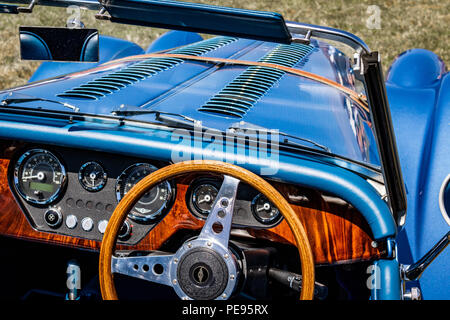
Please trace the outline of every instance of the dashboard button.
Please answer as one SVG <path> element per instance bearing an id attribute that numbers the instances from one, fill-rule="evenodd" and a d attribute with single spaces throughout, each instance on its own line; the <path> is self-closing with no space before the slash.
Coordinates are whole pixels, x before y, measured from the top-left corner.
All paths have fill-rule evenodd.
<path id="1" fill-rule="evenodd" d="M 83 208 L 84 206 L 84 202 L 80 199 L 76 201 L 76 206 L 79 208 Z"/>
<path id="2" fill-rule="evenodd" d="M 62 215 L 59 210 L 55 209 L 49 209 L 45 212 L 44 217 L 44 219 L 47 224 L 48 225 L 53 228 L 56 228 L 60 226 L 62 221 Z"/>
<path id="3" fill-rule="evenodd" d="M 96 203 L 95 207 L 97 211 L 102 211 L 104 210 L 104 206 L 103 203 L 99 202 L 97 203 Z"/>
<path id="4" fill-rule="evenodd" d="M 76 227 L 78 222 L 77 217 L 73 215 L 68 215 L 70 216 L 67 216 L 65 223 L 68 228 L 71 229 L 75 228 Z"/>
<path id="5" fill-rule="evenodd" d="M 87 217 L 83 219 L 81 223 L 82 229 L 87 232 L 91 231 L 93 229 L 94 225 L 94 220 L 93 222 L 92 218 Z"/>
<path id="6" fill-rule="evenodd" d="M 98 225 L 98 231 L 102 234 L 104 234 L 105 231 L 107 226 L 108 222 L 107 220 L 101 220 Z"/>
<path id="7" fill-rule="evenodd" d="M 90 210 L 92 210 L 94 207 L 94 203 L 91 201 L 87 201 L 86 204 L 86 208 Z"/>

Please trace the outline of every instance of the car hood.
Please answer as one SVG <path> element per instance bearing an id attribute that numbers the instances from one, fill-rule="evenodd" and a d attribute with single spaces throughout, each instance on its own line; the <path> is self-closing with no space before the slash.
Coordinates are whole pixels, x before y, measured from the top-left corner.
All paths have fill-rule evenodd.
<path id="1" fill-rule="evenodd" d="M 181 114 L 201 121 L 204 127 L 225 130 L 232 126 L 248 124 L 275 130 L 313 141 L 327 147 L 333 154 L 379 167 L 377 148 L 368 115 L 356 107 L 346 95 L 334 88 L 297 75 L 271 70 L 255 70 L 252 66 L 215 64 L 189 60 L 150 58 L 143 55 L 109 62 L 98 67 L 83 71 L 29 84 L 3 93 L 13 92 L 68 103 L 79 108 L 82 113 L 109 115 L 121 105 Z M 169 53 L 253 61 L 269 61 L 288 66 L 317 74 L 354 90 L 349 62 L 337 49 L 323 42 L 313 41 L 309 46 L 301 44 L 283 45 L 273 43 L 226 37 L 217 37 L 169 51 Z M 35 101 L 25 104 L 31 108 L 60 109 L 65 107 L 44 101 Z M 137 120 L 153 121 L 156 116 L 147 114 L 132 117 Z M 255 77 L 258 81 L 252 81 L 252 86 L 242 84 Z M 296 141 L 307 147 L 315 147 L 307 142 Z M 282 45 L 283 50 L 274 56 Z"/>

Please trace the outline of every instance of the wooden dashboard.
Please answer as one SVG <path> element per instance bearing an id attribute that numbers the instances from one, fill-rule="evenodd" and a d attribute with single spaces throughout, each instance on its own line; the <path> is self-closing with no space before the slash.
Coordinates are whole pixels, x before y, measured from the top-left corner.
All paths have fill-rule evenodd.
<path id="1" fill-rule="evenodd" d="M 289 202 L 302 221 L 308 236 L 316 264 L 322 265 L 370 260 L 379 258 L 385 254 L 385 250 L 382 244 L 374 247 L 369 227 L 360 213 L 347 203 L 337 198 L 325 195 L 317 191 L 273 182 L 274 186 Z M 90 250 L 99 250 L 101 242 L 37 231 L 30 224 L 13 195 L 8 184 L 8 169 L 14 149 L 7 145 L 0 146 L 0 235 L 21 239 Z M 149 250 L 156 250 L 176 233 L 181 230 L 199 230 L 203 225 L 204 221 L 194 216 L 189 210 L 186 203 L 186 194 L 190 181 L 189 177 L 177 179 L 177 189 L 176 198 L 170 211 L 166 216 L 144 239 L 134 246 L 118 246 L 118 249 Z M 295 240 L 286 222 L 282 220 L 278 225 L 269 229 L 247 229 L 248 233 L 255 237 L 288 244 L 295 245 Z"/>

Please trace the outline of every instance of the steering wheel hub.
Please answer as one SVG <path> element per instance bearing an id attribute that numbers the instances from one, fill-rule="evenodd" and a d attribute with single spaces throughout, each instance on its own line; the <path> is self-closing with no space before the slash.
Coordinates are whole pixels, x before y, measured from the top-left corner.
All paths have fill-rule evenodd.
<path id="1" fill-rule="evenodd" d="M 229 250 L 210 240 L 198 239 L 186 243 L 178 250 L 174 257 L 173 261 L 178 261 L 171 269 L 171 277 L 173 286 L 175 291 L 181 298 L 186 300 L 191 299 L 197 300 L 228 299 L 232 294 L 236 287 L 239 274 L 235 257 Z"/>
<path id="2" fill-rule="evenodd" d="M 205 248 L 197 248 L 186 253 L 181 259 L 177 269 L 177 276 L 180 289 L 187 294 L 190 298 L 197 300 L 209 300 L 216 299 L 224 291 L 228 281 L 228 269 L 225 262 L 216 251 Z"/>

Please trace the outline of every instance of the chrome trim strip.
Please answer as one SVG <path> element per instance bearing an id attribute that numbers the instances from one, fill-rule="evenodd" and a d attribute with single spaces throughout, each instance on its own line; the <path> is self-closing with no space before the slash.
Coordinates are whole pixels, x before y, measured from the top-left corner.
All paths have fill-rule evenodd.
<path id="1" fill-rule="evenodd" d="M 286 25 L 293 36 L 294 41 L 296 39 L 294 35 L 304 35 L 305 38 L 297 38 L 300 40 L 305 39 L 309 32 L 309 37 L 315 37 L 324 39 L 329 40 L 342 42 L 348 45 L 356 50 L 361 49 L 368 54 L 372 52 L 367 45 L 358 37 L 348 32 L 342 30 L 326 27 L 320 26 L 297 22 L 287 21 Z"/>
<path id="2" fill-rule="evenodd" d="M 98 1 L 92 0 L 39 0 L 37 4 L 35 5 L 44 6 L 67 7 L 71 6 L 73 5 L 92 10 L 101 10 L 99 9 L 103 7 L 101 5 Z M 8 0 L 7 2 L 9 3 L 26 4 L 30 5 L 30 0 Z"/>

